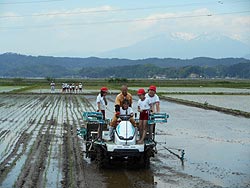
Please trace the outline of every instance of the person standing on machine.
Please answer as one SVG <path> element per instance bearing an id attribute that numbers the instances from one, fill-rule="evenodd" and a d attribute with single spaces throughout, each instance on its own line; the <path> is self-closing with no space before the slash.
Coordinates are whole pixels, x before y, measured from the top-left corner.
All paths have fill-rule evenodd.
<path id="1" fill-rule="evenodd" d="M 152 85 L 151 85 L 148 90 L 148 93 L 144 96 L 149 99 L 151 104 L 152 104 L 152 113 L 159 113 L 160 111 L 160 101 L 158 95 L 156 93 L 156 86 Z M 155 131 L 155 124 L 151 124 L 149 127 L 149 138 L 151 138 L 152 140 L 152 135 Z"/>
<path id="2" fill-rule="evenodd" d="M 146 136 L 148 123 L 149 117 L 149 115 L 152 110 L 152 106 L 150 101 L 149 98 L 146 98 L 145 95 L 146 94 L 144 89 L 142 88 L 140 89 L 139 89 L 137 93 L 139 98 L 138 103 L 138 112 L 140 112 L 139 122 L 139 126 L 140 140 L 136 143 L 141 144 L 143 144 Z"/>

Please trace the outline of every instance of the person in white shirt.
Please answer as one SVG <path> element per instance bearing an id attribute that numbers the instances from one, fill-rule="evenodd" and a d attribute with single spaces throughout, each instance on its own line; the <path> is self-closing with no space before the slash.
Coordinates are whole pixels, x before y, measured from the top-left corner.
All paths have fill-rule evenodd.
<path id="1" fill-rule="evenodd" d="M 106 97 L 108 90 L 108 88 L 106 87 L 102 87 L 99 94 L 98 95 L 96 99 L 97 111 L 98 112 L 102 112 L 103 116 L 104 121 L 106 117 L 105 116 L 105 110 L 108 103 L 107 102 Z"/>
<path id="2" fill-rule="evenodd" d="M 77 95 L 79 87 L 76 83 L 75 88 L 75 92 Z"/>
<path id="3" fill-rule="evenodd" d="M 79 92 L 82 92 L 83 87 L 82 83 L 79 83 Z"/>
<path id="4" fill-rule="evenodd" d="M 97 111 L 97 112 L 101 112 L 103 116 L 103 120 L 105 120 L 106 119 L 105 114 L 105 110 L 108 103 L 107 102 L 106 97 L 108 90 L 108 88 L 106 87 L 102 87 L 100 90 L 100 92 L 97 97 L 96 99 Z M 98 128 L 98 132 L 97 137 L 99 138 L 102 134 L 100 125 L 102 124 L 99 124 Z"/>
<path id="5" fill-rule="evenodd" d="M 160 111 L 160 101 L 158 95 L 156 93 L 156 86 L 152 85 L 151 85 L 148 90 L 148 94 L 147 92 L 146 97 L 147 98 L 151 101 L 152 107 L 152 113 L 159 113 Z M 151 124 L 149 128 L 149 137 L 152 138 L 152 133 L 156 132 L 155 131 L 155 124 Z"/>
<path id="6" fill-rule="evenodd" d="M 158 95 L 156 93 L 156 86 L 152 85 L 151 85 L 148 90 L 148 92 L 145 96 L 150 99 L 152 106 L 153 113 L 156 112 L 160 112 L 160 101 Z"/>
<path id="7" fill-rule="evenodd" d="M 117 121 L 120 115 L 129 115 L 130 117 L 130 119 L 129 119 L 132 125 L 133 124 L 135 127 L 136 125 L 136 123 L 133 117 L 134 116 L 133 109 L 130 107 L 128 106 L 130 105 L 129 100 L 125 99 L 124 99 L 122 103 L 122 107 L 120 107 L 120 111 L 115 113 L 115 115 L 112 120 L 110 124 L 112 127 L 116 127 L 117 125 Z"/>
<path id="8" fill-rule="evenodd" d="M 139 122 L 139 126 L 140 140 L 139 139 L 138 144 L 143 144 L 144 140 L 146 136 L 147 130 L 147 125 L 149 117 L 149 114 L 152 109 L 151 100 L 150 102 L 149 98 L 146 98 L 145 95 L 146 94 L 144 89 L 142 88 L 140 89 L 139 89 L 137 93 L 139 98 L 138 103 L 138 112 L 140 112 Z"/>
<path id="9" fill-rule="evenodd" d="M 51 93 L 54 93 L 55 91 L 55 84 L 53 80 L 50 85 L 51 87 Z"/>

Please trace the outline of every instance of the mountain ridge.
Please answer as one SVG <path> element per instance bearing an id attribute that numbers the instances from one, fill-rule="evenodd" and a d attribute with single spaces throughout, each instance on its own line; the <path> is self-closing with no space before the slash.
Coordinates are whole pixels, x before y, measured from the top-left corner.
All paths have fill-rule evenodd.
<path id="1" fill-rule="evenodd" d="M 188 73 L 183 76 L 188 76 L 192 73 L 199 75 L 201 71 L 220 72 L 222 76 L 227 75 L 221 73 L 229 67 L 234 65 L 245 64 L 236 70 L 240 72 L 246 67 L 244 71 L 248 70 L 248 63 L 250 66 L 250 60 L 242 58 L 225 58 L 217 59 L 206 57 L 199 57 L 191 59 L 158 58 L 151 58 L 134 60 L 114 58 L 104 58 L 94 57 L 82 58 L 43 56 L 34 56 L 11 53 L 0 54 L 0 77 L 70 77 L 74 76 L 79 77 L 114 77 L 128 76 L 132 77 L 137 76 L 142 77 L 146 76 L 147 77 L 160 75 L 182 77 L 179 73 L 173 74 L 174 72 L 183 71 L 188 71 Z M 129 69 L 120 74 L 119 75 L 119 70 Z M 250 77 L 250 71 L 243 74 Z M 207 76 L 217 76 L 213 73 Z M 238 74 L 230 74 L 234 76 Z"/>
<path id="2" fill-rule="evenodd" d="M 163 35 L 155 36 L 145 39 L 134 44 L 129 46 L 108 51 L 97 54 L 101 57 L 116 57 L 123 58 L 136 59 L 148 57 L 157 57 L 162 58 L 169 57 L 173 58 L 190 59 L 196 57 L 209 57 L 214 58 L 237 57 L 244 57 L 248 54 L 250 50 L 250 46 L 244 43 L 226 36 L 217 34 L 201 34 L 203 35 L 196 36 L 188 40 L 180 37 L 175 37 L 167 35 Z"/>

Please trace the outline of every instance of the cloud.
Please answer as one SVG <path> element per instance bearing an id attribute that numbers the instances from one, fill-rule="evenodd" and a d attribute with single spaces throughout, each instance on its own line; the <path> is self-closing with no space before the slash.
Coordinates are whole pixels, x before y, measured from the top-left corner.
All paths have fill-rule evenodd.
<path id="1" fill-rule="evenodd" d="M 217 33 L 239 40 L 246 43 L 250 42 L 249 36 L 250 30 L 250 16 L 248 15 L 232 14 L 234 15 L 217 15 L 208 9 L 206 8 L 202 8 L 191 11 L 170 13 L 154 14 L 148 16 L 143 19 L 151 21 L 145 21 L 133 23 L 134 26 L 130 29 L 137 33 L 142 32 L 146 30 L 150 33 L 160 34 L 163 33 L 171 35 L 174 37 L 182 38 L 184 40 L 189 40 L 205 32 L 210 33 Z M 212 16 L 206 16 L 210 14 Z"/>
<path id="2" fill-rule="evenodd" d="M 206 15 L 211 13 L 207 10 L 209 9 L 200 9 L 190 12 L 179 12 L 173 13 L 169 12 L 165 13 L 159 13 L 150 15 L 144 18 L 142 18 L 143 21 L 138 24 L 138 25 L 144 26 L 146 21 L 148 27 L 153 25 L 157 23 L 166 22 L 175 20 L 182 19 L 186 17 L 188 17 L 187 18 L 191 16 Z"/>
<path id="3" fill-rule="evenodd" d="M 13 24 L 19 23 L 23 21 L 25 19 L 22 17 L 20 17 L 21 15 L 17 13 L 13 12 L 4 12 L 0 14 L 0 22 L 2 23 L 1 25 L 5 24 L 3 25 L 7 26 Z"/>
<path id="4" fill-rule="evenodd" d="M 175 33 L 171 33 L 172 38 L 176 38 L 184 40 L 191 40 L 197 37 L 198 36 L 193 33 L 181 32 L 173 32 Z"/>
<path id="5" fill-rule="evenodd" d="M 97 17 L 103 17 L 103 15 L 109 13 L 109 11 L 111 11 L 115 9 L 108 5 L 105 5 L 103 6 L 91 8 L 79 8 L 68 10 L 56 10 L 47 12 L 37 13 L 33 14 L 34 18 L 41 20 L 39 21 L 52 20 L 56 21 L 61 20 L 69 20 L 73 19 L 77 20 L 81 20 L 84 18 L 88 18 L 88 20 L 91 16 L 94 20 Z"/>
<path id="6" fill-rule="evenodd" d="M 37 12 L 30 16 L 18 17 L 14 18 L 14 16 L 21 16 L 18 12 L 1 12 L 0 15 L 13 16 L 11 19 L 0 19 L 1 27 L 7 27 L 1 37 L 2 46 L 8 45 L 10 40 L 14 42 L 8 46 L 19 48 L 20 52 L 24 49 L 28 49 L 36 51 L 47 51 L 51 54 L 55 51 L 79 51 L 83 52 L 92 51 L 94 52 L 103 51 L 133 44 L 147 38 L 159 35 L 167 35 L 176 38 L 180 38 L 188 41 L 204 33 L 218 33 L 244 42 L 250 44 L 250 16 L 242 14 L 209 16 L 199 16 L 212 14 L 212 11 L 206 8 L 198 9 L 191 11 L 180 11 L 174 12 L 168 11 L 160 13 L 154 10 L 154 13 L 147 11 L 120 11 L 114 6 L 105 5 L 91 8 L 86 8 L 82 7 L 73 9 L 65 9 L 42 12 Z M 49 47 L 45 47 L 45 43 L 42 48 L 38 45 L 44 41 L 49 42 Z M 19 39 L 23 39 L 24 42 L 17 42 L 13 40 L 13 36 Z M 19 26 L 24 29 L 18 30 L 10 28 Z M 105 24 L 105 22 L 113 20 L 114 23 Z M 97 23 L 95 24 L 84 24 L 86 23 Z"/>

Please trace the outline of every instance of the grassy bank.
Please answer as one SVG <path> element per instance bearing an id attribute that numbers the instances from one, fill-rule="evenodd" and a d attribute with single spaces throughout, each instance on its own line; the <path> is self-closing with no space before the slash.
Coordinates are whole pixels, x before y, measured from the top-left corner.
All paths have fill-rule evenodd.
<path id="1" fill-rule="evenodd" d="M 146 79 L 79 79 L 74 78 L 70 79 L 53 79 L 58 87 L 63 83 L 77 83 L 82 82 L 84 86 L 88 89 L 94 89 L 98 88 L 102 86 L 106 86 L 115 89 L 119 89 L 122 84 L 126 84 L 132 87 L 147 87 L 152 84 L 161 87 L 213 87 L 236 88 L 246 88 L 250 89 L 250 80 L 232 80 L 234 79 L 226 80 L 222 80 L 218 79 L 214 80 L 198 79 L 184 79 L 168 80 Z M 50 85 L 51 79 L 47 79 L 43 78 L 39 79 L 21 78 L 10 78 L 6 79 L 1 77 L 0 82 L 0 86 L 30 86 L 34 88 L 39 87 L 47 87 Z"/>

